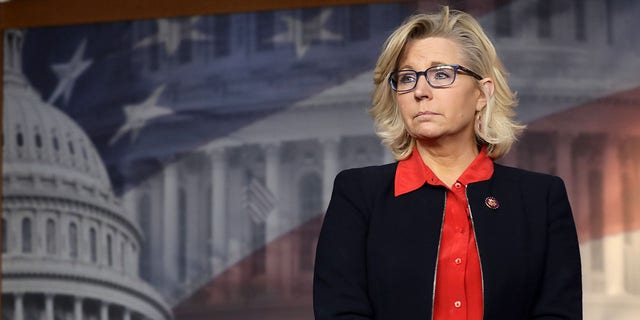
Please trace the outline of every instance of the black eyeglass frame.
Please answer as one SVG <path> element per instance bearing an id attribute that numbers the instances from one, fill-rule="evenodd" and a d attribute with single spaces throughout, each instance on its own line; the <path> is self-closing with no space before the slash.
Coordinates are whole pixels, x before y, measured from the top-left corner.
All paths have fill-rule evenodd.
<path id="1" fill-rule="evenodd" d="M 388 81 L 393 91 L 397 92 L 402 93 L 413 91 L 416 87 L 420 76 L 424 76 L 428 84 L 433 88 L 445 88 L 451 86 L 455 81 L 459 70 L 464 71 L 463 75 L 468 75 L 482 81 L 483 77 L 471 70 L 461 65 L 453 64 L 445 64 L 443 65 L 438 65 L 430 67 L 423 71 L 408 70 L 399 70 L 392 72 L 388 75 Z M 444 69 L 447 68 L 452 68 L 454 72 L 453 78 L 450 84 L 444 85 L 433 85 L 429 80 L 427 73 L 434 69 Z M 416 73 L 416 80 L 412 88 L 403 90 L 398 90 L 395 83 L 396 81 L 393 80 L 394 76 L 401 72 L 407 72 L 412 71 Z"/>

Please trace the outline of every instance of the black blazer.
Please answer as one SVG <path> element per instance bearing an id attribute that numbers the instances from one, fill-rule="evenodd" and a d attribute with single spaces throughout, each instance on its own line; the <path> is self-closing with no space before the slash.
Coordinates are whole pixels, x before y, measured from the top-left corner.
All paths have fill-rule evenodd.
<path id="1" fill-rule="evenodd" d="M 333 194 L 322 226 L 317 249 L 314 277 L 313 300 L 315 320 L 360 319 L 393 320 L 432 319 L 435 272 L 447 189 L 426 184 L 412 192 L 394 198 L 394 180 L 397 163 L 380 166 L 346 170 L 338 174 L 335 180 Z M 469 184 L 466 190 L 481 262 L 483 285 L 484 320 L 558 319 L 582 319 L 581 265 L 576 230 L 564 185 L 560 178 L 503 166 L 496 164 L 491 180 Z M 491 195 L 499 201 L 499 208 L 491 209 L 484 202 Z"/>

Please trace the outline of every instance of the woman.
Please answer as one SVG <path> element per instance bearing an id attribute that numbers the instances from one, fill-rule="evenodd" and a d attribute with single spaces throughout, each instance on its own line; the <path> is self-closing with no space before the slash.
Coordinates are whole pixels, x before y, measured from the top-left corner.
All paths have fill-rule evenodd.
<path id="1" fill-rule="evenodd" d="M 576 230 L 564 185 L 560 178 L 503 166 L 492 162 L 507 152 L 523 127 L 513 120 L 515 99 L 505 79 L 506 75 L 493 46 L 475 19 L 467 14 L 444 7 L 438 14 L 412 16 L 388 38 L 375 69 L 372 113 L 380 137 L 399 162 L 387 165 L 347 170 L 338 174 L 318 243 L 314 280 L 314 311 L 317 320 L 344 319 L 406 320 L 413 319 L 509 319 L 582 319 L 581 269 Z"/>

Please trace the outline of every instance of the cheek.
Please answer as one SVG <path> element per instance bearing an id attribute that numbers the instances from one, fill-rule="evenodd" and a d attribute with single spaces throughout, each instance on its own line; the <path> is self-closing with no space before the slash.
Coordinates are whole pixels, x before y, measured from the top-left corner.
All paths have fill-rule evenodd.
<path id="1" fill-rule="evenodd" d="M 406 121 L 408 117 L 410 117 L 411 110 L 410 106 L 402 96 L 397 97 L 397 104 L 398 110 L 402 119 Z"/>
<path id="2" fill-rule="evenodd" d="M 461 95 L 456 98 L 456 105 L 459 106 L 458 113 L 458 117 L 461 119 L 465 119 L 474 118 L 477 110 L 478 98 L 473 94 L 469 94 L 467 95 Z"/>

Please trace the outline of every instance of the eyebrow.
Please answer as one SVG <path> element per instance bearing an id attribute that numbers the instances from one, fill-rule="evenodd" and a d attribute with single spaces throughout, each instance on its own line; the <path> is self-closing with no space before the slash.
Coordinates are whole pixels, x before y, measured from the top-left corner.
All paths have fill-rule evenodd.
<path id="1" fill-rule="evenodd" d="M 449 64 L 444 62 L 439 61 L 432 61 L 429 67 L 435 66 Z M 413 66 L 407 64 L 403 66 L 399 68 L 398 69 L 398 70 L 409 69 L 413 69 Z"/>

